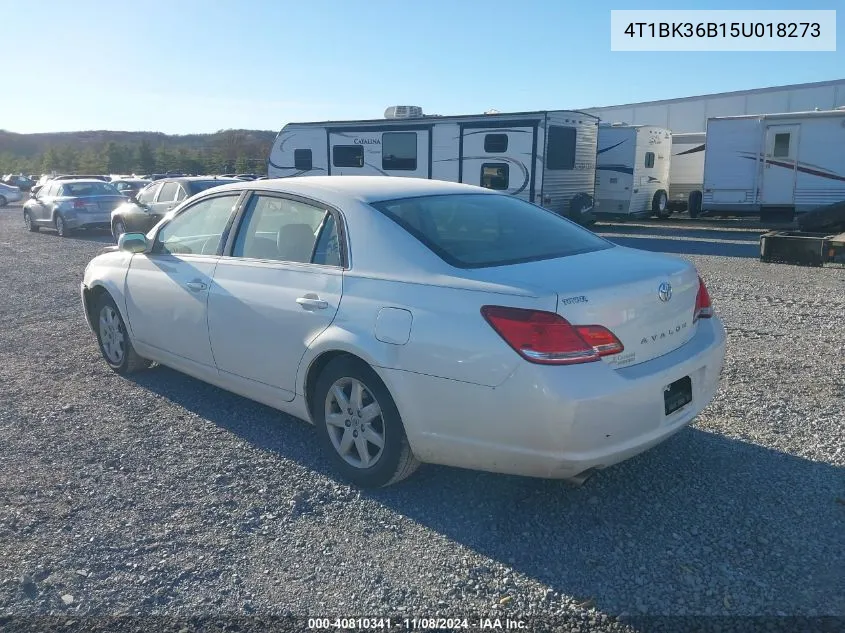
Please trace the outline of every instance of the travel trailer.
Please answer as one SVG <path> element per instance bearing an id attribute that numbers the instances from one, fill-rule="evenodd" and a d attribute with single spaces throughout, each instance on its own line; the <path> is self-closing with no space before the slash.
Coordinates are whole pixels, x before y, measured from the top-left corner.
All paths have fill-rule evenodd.
<path id="1" fill-rule="evenodd" d="M 688 211 L 691 217 L 697 217 L 701 209 L 702 194 L 704 173 L 705 133 L 687 133 L 679 134 L 673 133 L 669 181 L 669 204 L 673 211 Z"/>
<path id="2" fill-rule="evenodd" d="M 269 178 L 326 175 L 376 175 L 414 177 L 465 183 L 502 191 L 545 207 L 582 224 L 593 222 L 593 209 L 598 118 L 575 111 L 546 111 L 508 114 L 493 111 L 487 114 L 460 116 L 425 116 L 417 106 L 395 106 L 387 109 L 384 119 L 335 122 L 290 123 L 280 131 L 272 147 L 268 163 Z"/>
<path id="3" fill-rule="evenodd" d="M 648 217 L 654 215 L 664 219 L 671 214 L 668 203 L 670 156 L 672 137 L 670 130 L 652 126 L 601 123 L 599 127 L 596 163 L 596 187 L 597 215 L 612 217 Z"/>
<path id="4" fill-rule="evenodd" d="M 845 200 L 845 109 L 834 110 L 750 116 L 710 118 L 707 126 L 702 215 L 760 215 L 761 219 L 789 216 Z"/>

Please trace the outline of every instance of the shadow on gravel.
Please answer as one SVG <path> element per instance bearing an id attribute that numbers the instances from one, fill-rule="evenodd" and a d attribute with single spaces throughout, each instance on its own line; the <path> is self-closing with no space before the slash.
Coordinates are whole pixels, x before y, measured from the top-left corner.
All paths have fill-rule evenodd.
<path id="1" fill-rule="evenodd" d="M 599 473 L 578 490 L 561 483 L 424 465 L 413 478 L 397 486 L 366 493 L 367 497 L 468 548 L 572 597 L 595 600 L 597 609 L 612 614 L 727 614 L 748 612 L 749 604 L 760 613 L 799 615 L 845 615 L 845 549 L 845 470 L 690 427 L 648 453 Z M 133 378 L 138 384 L 173 401 L 257 447 L 333 478 L 320 454 L 313 429 L 270 409 L 162 367 Z M 492 571 L 481 566 L 471 571 L 471 578 L 485 584 Z"/>
<path id="2" fill-rule="evenodd" d="M 686 238 L 679 231 L 677 237 L 655 237 L 651 235 L 611 234 L 602 230 L 597 233 L 612 242 L 622 246 L 656 252 L 684 255 L 701 255 L 748 258 L 759 258 L 760 251 L 759 240 L 755 242 L 735 241 L 710 241 Z M 725 238 L 714 238 L 709 235 L 709 239 L 727 239 Z"/>

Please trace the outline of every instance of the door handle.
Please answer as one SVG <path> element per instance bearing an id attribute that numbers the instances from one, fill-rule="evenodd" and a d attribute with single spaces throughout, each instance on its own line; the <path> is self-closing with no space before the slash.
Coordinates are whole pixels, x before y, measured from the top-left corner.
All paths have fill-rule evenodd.
<path id="1" fill-rule="evenodd" d="M 196 292 L 204 290 L 208 287 L 204 282 L 198 281 L 191 281 L 186 283 L 187 288 L 191 290 Z"/>
<path id="2" fill-rule="evenodd" d="M 315 296 L 306 296 L 297 298 L 296 301 L 299 305 L 305 309 L 309 308 L 324 309 L 328 308 L 328 302 L 322 300 Z"/>

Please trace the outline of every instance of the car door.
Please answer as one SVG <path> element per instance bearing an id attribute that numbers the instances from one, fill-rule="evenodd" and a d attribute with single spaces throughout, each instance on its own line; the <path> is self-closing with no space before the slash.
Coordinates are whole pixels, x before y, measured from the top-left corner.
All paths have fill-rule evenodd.
<path id="1" fill-rule="evenodd" d="M 49 186 L 43 186 L 37 193 L 35 197 L 31 197 L 29 201 L 25 204 L 32 220 L 39 224 L 44 221 L 44 200 Z"/>
<path id="2" fill-rule="evenodd" d="M 227 192 L 223 194 L 201 198 L 158 229 L 151 252 L 133 255 L 127 274 L 125 292 L 128 318 L 132 334 L 137 341 L 160 350 L 164 356 L 171 355 L 178 362 L 185 361 L 207 367 L 214 367 L 208 335 L 207 320 L 208 291 L 219 256 L 220 245 L 224 243 L 241 192 Z"/>
<path id="3" fill-rule="evenodd" d="M 124 218 L 126 225 L 128 231 L 139 231 L 146 232 L 157 222 L 152 221 L 151 217 L 154 213 L 152 206 L 159 191 L 162 185 L 160 182 L 153 182 L 140 191 L 136 197 L 136 203 L 131 206 L 129 211 Z"/>
<path id="4" fill-rule="evenodd" d="M 274 388 L 281 399 L 293 400 L 298 366 L 309 344 L 330 325 L 337 312 L 342 293 L 343 262 L 338 230 L 339 214 L 316 202 L 290 198 L 262 192 L 253 194 L 245 206 L 237 231 L 232 233 L 227 252 L 218 262 L 209 296 L 208 323 L 212 349 L 218 370 L 232 380 L 243 379 Z"/>
<path id="5" fill-rule="evenodd" d="M 177 196 L 180 188 L 178 183 L 174 181 L 165 181 L 162 185 L 157 198 L 153 206 L 153 213 L 160 218 L 165 215 L 177 205 Z"/>

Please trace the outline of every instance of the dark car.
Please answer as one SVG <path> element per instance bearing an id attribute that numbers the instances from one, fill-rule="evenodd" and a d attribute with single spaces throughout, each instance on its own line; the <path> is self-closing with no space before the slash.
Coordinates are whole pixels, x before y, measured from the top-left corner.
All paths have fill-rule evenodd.
<path id="1" fill-rule="evenodd" d="M 149 179 L 133 178 L 124 178 L 111 181 L 111 184 L 115 186 L 119 191 L 128 197 L 132 198 L 142 189 L 153 181 Z"/>
<path id="2" fill-rule="evenodd" d="M 25 176 L 21 175 L 10 174 L 3 178 L 2 182 L 8 185 L 18 187 L 22 191 L 29 191 L 35 183 L 30 179 Z"/>
<path id="3" fill-rule="evenodd" d="M 218 186 L 242 181 L 229 178 L 201 177 L 181 177 L 179 178 L 164 178 L 153 182 L 138 192 L 134 199 L 113 210 L 111 217 L 112 233 L 116 239 L 125 232 L 147 233 L 165 215 L 185 200 L 202 191 Z"/>

